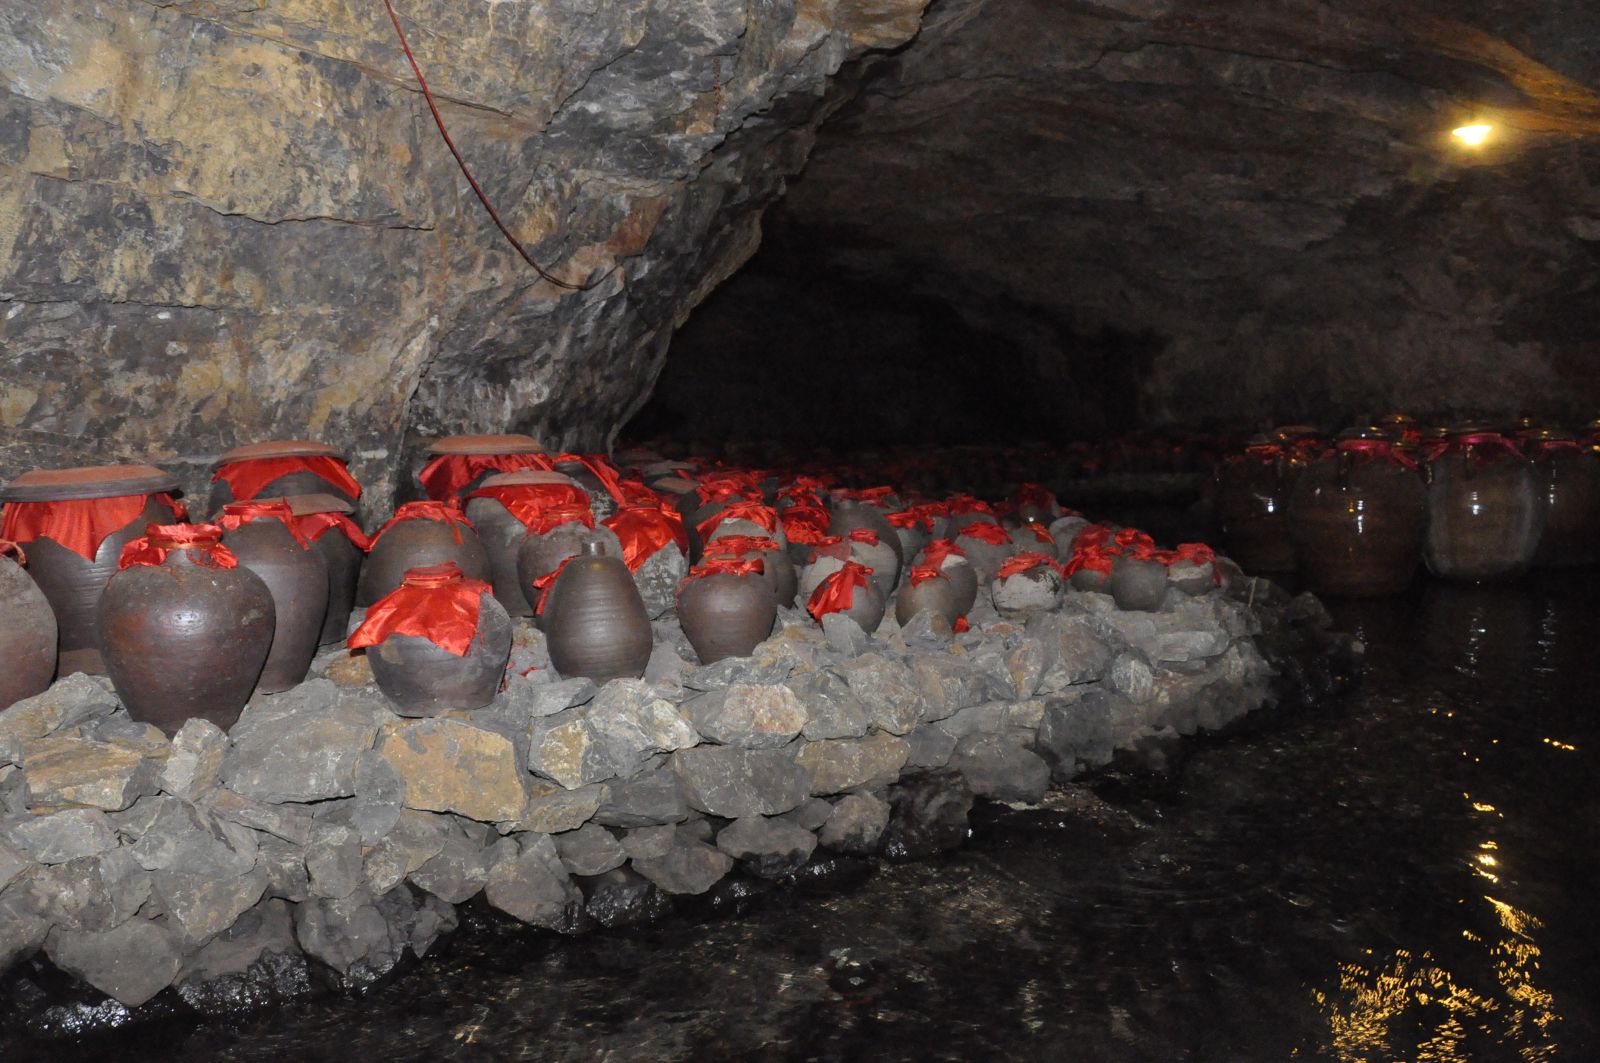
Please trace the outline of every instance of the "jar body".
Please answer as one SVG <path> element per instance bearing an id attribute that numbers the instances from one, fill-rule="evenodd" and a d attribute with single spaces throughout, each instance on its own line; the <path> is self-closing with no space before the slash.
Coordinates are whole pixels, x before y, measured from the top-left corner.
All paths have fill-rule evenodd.
<path id="1" fill-rule="evenodd" d="M 366 651 L 377 685 L 394 705 L 398 715 L 410 717 L 433 717 L 450 710 L 474 710 L 492 703 L 504 679 L 512 641 L 512 626 L 508 613 L 495 598 L 484 594 L 481 598 L 478 625 L 466 654 L 459 657 L 422 636 L 393 635 Z"/>
<path id="2" fill-rule="evenodd" d="M 1109 582 L 1109 590 L 1119 609 L 1137 611 L 1158 611 L 1165 596 L 1168 582 L 1166 564 L 1157 560 L 1143 560 L 1130 556 L 1119 556 L 1114 560 Z"/>
<path id="3" fill-rule="evenodd" d="M 455 562 L 461 569 L 465 578 L 488 582 L 491 578 L 491 568 L 488 556 L 479 538 L 471 528 L 440 521 L 419 518 L 401 521 L 379 537 L 367 557 L 358 583 L 357 604 L 366 608 L 399 587 L 406 571 L 412 568 Z M 461 542 L 455 541 L 458 532 Z"/>
<path id="4" fill-rule="evenodd" d="M 685 634 L 703 665 L 730 657 L 748 656 L 758 644 L 770 636 L 776 618 L 777 602 L 770 582 L 764 575 L 721 572 L 688 580 L 678 596 L 678 614 Z"/>
<path id="5" fill-rule="evenodd" d="M 1453 448 L 1429 463 L 1428 522 L 1425 557 L 1429 570 L 1446 578 L 1479 581 L 1512 578 L 1527 570 L 1538 547 L 1542 529 L 1543 509 L 1531 463 L 1519 455 L 1497 449 L 1486 453 L 1476 448 Z"/>
<path id="6" fill-rule="evenodd" d="M 265 581 L 243 564 L 230 570 L 193 563 L 188 550 L 174 549 L 160 566 L 134 566 L 115 574 L 99 605 L 99 621 L 108 671 L 118 694 L 133 718 L 157 726 L 170 737 L 190 718 L 204 718 L 226 731 L 234 724 L 257 686 L 274 641 L 277 616 L 273 595 Z"/>
<path id="7" fill-rule="evenodd" d="M 1318 594 L 1351 597 L 1381 596 L 1401 592 L 1412 582 L 1420 559 L 1428 520 L 1426 491 L 1419 474 L 1400 464 L 1380 458 L 1370 459 L 1337 451 L 1310 464 L 1298 480 L 1290 497 L 1290 526 L 1298 563 L 1309 589 Z"/>
<path id="8" fill-rule="evenodd" d="M 960 607 L 964 599 L 951 578 L 952 570 L 941 570 L 940 576 L 915 583 L 908 579 L 903 581 L 896 595 L 895 612 L 897 622 L 903 626 L 909 623 L 918 612 L 927 611 L 943 616 L 952 627 L 964 613 Z M 959 566 L 970 574 L 970 566 Z"/>
<path id="9" fill-rule="evenodd" d="M 55 616 L 47 598 L 24 569 L 9 557 L 0 556 L 0 663 L 0 712 L 16 702 L 40 693 L 48 688 L 56 671 L 58 632 Z"/>
<path id="10" fill-rule="evenodd" d="M 1298 566 L 1288 516 L 1289 499 L 1303 466 L 1287 457 L 1270 460 L 1247 457 L 1224 463 L 1217 471 L 1215 501 L 1217 517 L 1231 557 L 1247 572 L 1271 575 L 1295 572 Z"/>
<path id="11" fill-rule="evenodd" d="M 851 531 L 863 528 L 875 531 L 881 543 L 887 544 L 895 555 L 896 571 L 891 575 L 889 585 L 891 589 L 898 578 L 898 567 L 904 564 L 903 548 L 896 530 L 881 510 L 871 504 L 850 500 L 842 500 L 834 503 L 830 515 L 828 534 L 848 539 Z"/>
<path id="12" fill-rule="evenodd" d="M 325 494 L 340 498 L 354 506 L 358 500 L 342 489 L 314 473 L 302 470 L 279 477 L 264 485 L 254 498 L 278 498 L 298 495 Z M 236 499 L 231 486 L 226 479 L 218 479 L 212 486 L 209 498 L 209 512 L 219 514 L 225 504 L 254 499 Z"/>
<path id="13" fill-rule="evenodd" d="M 59 627 L 58 676 L 80 671 L 90 674 L 106 674 L 99 638 L 98 613 L 100 597 L 117 568 L 125 545 L 143 534 L 147 525 L 171 522 L 173 515 L 167 507 L 151 498 L 137 518 L 102 541 L 92 562 L 44 536 L 25 545 L 29 561 L 28 572 L 50 603 Z"/>
<path id="14" fill-rule="evenodd" d="M 357 584 L 365 555 L 342 530 L 335 528 L 325 533 L 313 543 L 327 565 L 329 580 L 329 599 L 327 612 L 319 640 L 321 646 L 341 644 L 348 636 L 350 616 L 354 606 Z"/>
<path id="15" fill-rule="evenodd" d="M 626 565 L 618 558 L 587 552 L 574 558 L 554 582 L 541 619 L 553 665 L 565 677 L 587 677 L 601 683 L 613 678 L 642 676 L 653 647 L 653 633 L 641 598 Z"/>
<path id="16" fill-rule="evenodd" d="M 1538 567 L 1570 567 L 1591 565 L 1600 560 L 1600 457 L 1587 448 L 1582 450 L 1554 450 L 1534 456 L 1536 484 L 1544 512 L 1543 530 L 1533 564 Z"/>
<path id="17" fill-rule="evenodd" d="M 319 644 L 329 605 L 330 584 L 327 564 L 319 550 L 302 547 L 282 521 L 261 518 L 226 532 L 222 541 L 236 556 L 240 566 L 260 577 L 270 591 L 275 613 L 274 636 L 256 688 L 265 693 L 278 693 L 292 688 L 304 680 Z"/>
<path id="18" fill-rule="evenodd" d="M 528 537 L 528 528 L 495 499 L 480 496 L 467 501 L 466 514 L 475 526 L 480 541 L 488 557 L 494 596 L 510 616 L 531 617 L 533 610 L 518 576 L 518 556 L 524 542 Z"/>

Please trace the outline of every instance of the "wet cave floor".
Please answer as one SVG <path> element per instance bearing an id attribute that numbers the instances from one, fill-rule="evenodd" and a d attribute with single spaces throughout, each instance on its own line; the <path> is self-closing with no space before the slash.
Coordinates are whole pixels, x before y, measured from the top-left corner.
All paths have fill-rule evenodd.
<path id="1" fill-rule="evenodd" d="M 779 890 L 728 916 L 562 939 L 473 918 L 429 956 L 359 998 L 329 995 L 229 1020 L 149 1023 L 75 1041 L 21 1042 L 6 1058 L 207 1060 L 516 1059 L 980 1060 L 984 1059 L 1233 1060 L 1341 1059 L 1524 1060 L 1600 1058 L 1600 928 L 1590 890 L 1600 876 L 1595 771 L 1600 732 L 1593 707 L 1600 671 L 1591 633 L 1600 630 L 1600 574 L 1544 575 L 1502 589 L 1423 584 L 1405 598 L 1330 605 L 1337 624 L 1367 642 L 1368 674 L 1355 691 L 1316 707 L 1261 713 L 1237 733 L 1182 742 L 1164 771 L 1116 766 L 1036 810 L 977 809 L 971 845 L 942 859 L 879 869 L 823 890 Z"/>

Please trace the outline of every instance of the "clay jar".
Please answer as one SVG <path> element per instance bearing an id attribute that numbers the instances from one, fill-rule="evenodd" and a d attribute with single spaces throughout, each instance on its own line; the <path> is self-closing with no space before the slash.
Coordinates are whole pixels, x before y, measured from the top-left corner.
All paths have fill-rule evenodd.
<path id="1" fill-rule="evenodd" d="M 1168 582 L 1167 566 L 1164 562 L 1151 556 L 1146 550 L 1119 555 L 1113 563 L 1109 581 L 1109 591 L 1119 609 L 1130 611 L 1158 611 L 1165 596 Z"/>
<path id="2" fill-rule="evenodd" d="M 477 489 L 486 478 L 497 473 L 546 468 L 542 445 L 530 436 L 518 434 L 448 436 L 434 441 L 428 448 L 430 459 L 417 476 L 417 484 L 426 498 L 436 501 L 458 501 Z M 476 578 L 463 567 L 466 578 Z"/>
<path id="3" fill-rule="evenodd" d="M 1479 581 L 1509 578 L 1521 574 L 1530 565 L 1540 540 L 1544 507 L 1536 485 L 1533 466 L 1504 435 L 1477 429 L 1453 430 L 1427 464 L 1428 527 L 1424 557 L 1431 571 L 1446 578 Z"/>
<path id="4" fill-rule="evenodd" d="M 676 609 L 684 631 L 702 665 L 727 658 L 747 656 L 771 634 L 776 617 L 777 603 L 770 582 L 758 568 L 764 561 L 729 560 L 725 561 L 712 560 L 690 574 L 681 585 Z"/>
<path id="5" fill-rule="evenodd" d="M 324 443 L 302 440 L 260 442 L 240 447 L 223 454 L 216 463 L 208 510 L 215 515 L 227 503 L 273 497 L 325 494 L 337 497 L 354 507 L 361 495 L 361 489 L 345 467 L 348 455 Z"/>
<path id="6" fill-rule="evenodd" d="M 1304 459 L 1292 447 L 1258 436 L 1239 454 L 1220 464 L 1215 475 L 1215 507 L 1220 527 L 1233 557 L 1246 571 L 1270 574 L 1295 572 L 1297 565 L 1288 519 L 1288 501 L 1294 485 L 1305 466 Z"/>
<path id="7" fill-rule="evenodd" d="M 451 710 L 470 711 L 492 703 L 504 679 L 512 642 L 512 621 L 486 582 L 465 579 L 457 565 L 449 563 L 411 570 L 403 576 L 401 586 L 374 605 L 364 623 L 351 638 L 351 648 L 364 648 L 376 682 L 401 717 L 432 717 Z"/>
<path id="8" fill-rule="evenodd" d="M 723 559 L 758 560 L 762 561 L 762 576 L 771 589 L 776 603 L 786 606 L 793 605 L 799 586 L 799 576 L 787 553 L 775 540 L 761 536 L 729 536 L 716 538 L 706 545 L 705 560 Z"/>
<path id="9" fill-rule="evenodd" d="M 854 620 L 866 634 L 870 634 L 877 630 L 882 621 L 887 605 L 886 597 L 867 571 L 855 562 L 847 562 L 843 568 L 826 578 L 808 600 L 807 607 L 819 624 L 828 612 L 837 612 Z M 819 601 L 846 580 L 851 580 L 849 604 L 842 608 L 832 609 L 819 608 Z M 864 585 L 856 584 L 852 578 L 852 573 L 859 573 L 864 579 Z"/>
<path id="10" fill-rule="evenodd" d="M 928 611 L 943 617 L 952 628 L 963 614 L 963 596 L 947 573 L 931 566 L 914 566 L 900 585 L 895 600 L 895 614 L 897 622 L 904 627 L 920 612 Z M 952 566 L 970 574 L 970 566 L 952 559 Z"/>
<path id="11" fill-rule="evenodd" d="M 1009 533 L 997 522 L 990 518 L 967 522 L 955 536 L 955 541 L 973 567 L 980 584 L 985 585 L 992 581 L 1004 561 L 1017 552 L 1016 544 Z"/>
<path id="12" fill-rule="evenodd" d="M 454 503 L 424 501 L 404 504 L 375 536 L 359 579 L 356 602 L 361 606 L 369 606 L 399 586 L 406 570 L 449 562 L 456 563 L 467 579 L 488 581 L 491 577 L 491 567 L 487 552 L 466 517 Z"/>
<path id="13" fill-rule="evenodd" d="M 887 600 L 897 586 L 900 568 L 898 535 L 886 540 L 870 528 L 855 528 L 846 535 L 850 559 L 872 570 L 872 579 Z"/>
<path id="14" fill-rule="evenodd" d="M 7 504 L 0 538 L 17 542 L 27 553 L 29 574 L 50 603 L 59 628 L 57 675 L 76 673 L 105 674 L 98 633 L 98 606 L 102 591 L 116 570 L 124 545 L 141 535 L 146 525 L 169 523 L 182 515 L 166 493 L 177 488 L 177 479 L 151 466 L 136 465 L 44 470 L 26 473 L 13 480 L 0 495 Z"/>
<path id="15" fill-rule="evenodd" d="M 223 530 L 213 525 L 150 526 L 144 539 L 131 545 L 124 567 L 110 581 L 99 605 L 99 621 L 107 666 L 116 691 L 133 718 L 157 726 L 170 737 L 190 718 L 202 718 L 225 730 L 233 726 L 255 689 L 275 640 L 276 612 L 272 592 L 260 576 L 237 563 L 229 550 L 220 546 Z"/>
<path id="16" fill-rule="evenodd" d="M 476 490 L 493 493 L 467 498 L 465 511 L 487 553 L 495 597 L 511 616 L 532 616 L 532 606 L 522 588 L 518 572 L 519 553 L 540 510 L 549 506 L 567 506 L 586 501 L 586 493 L 579 483 L 561 472 L 523 471 L 498 474 L 485 478 Z"/>
<path id="17" fill-rule="evenodd" d="M 849 532 L 859 528 L 869 529 L 877 533 L 879 540 L 888 545 L 894 554 L 896 567 L 887 585 L 891 589 L 898 580 L 898 570 L 905 562 L 900 539 L 893 526 L 879 508 L 869 503 L 846 499 L 840 499 L 832 503 L 827 534 L 849 539 Z"/>
<path id="18" fill-rule="evenodd" d="M 943 575 L 950 582 L 956 593 L 957 616 L 965 616 L 976 602 L 978 583 L 976 571 L 964 556 L 949 540 L 934 539 L 916 561 L 917 565 L 936 564 Z"/>
<path id="19" fill-rule="evenodd" d="M 614 515 L 620 502 L 612 492 L 607 480 L 616 481 L 616 474 L 605 466 L 604 459 L 597 456 L 560 455 L 552 458 L 554 471 L 570 478 L 581 487 L 588 497 L 590 507 L 597 520 L 602 521 Z"/>
<path id="20" fill-rule="evenodd" d="M 623 552 L 615 533 L 603 525 L 591 527 L 588 522 L 592 519 L 587 508 L 560 507 L 547 512 L 545 530 L 530 530 L 519 551 L 517 564 L 521 589 L 530 603 L 537 603 L 544 590 L 564 562 L 581 554 L 586 543 L 598 543 L 604 555 L 620 559 Z"/>
<path id="21" fill-rule="evenodd" d="M 1567 435 L 1545 431 L 1536 434 L 1524 442 L 1524 449 L 1534 464 L 1536 484 L 1544 512 L 1543 531 L 1533 564 L 1538 567 L 1568 567 L 1590 565 L 1600 559 L 1600 454 Z"/>
<path id="22" fill-rule="evenodd" d="M 1411 583 L 1420 559 L 1427 521 L 1426 489 L 1413 463 L 1386 440 L 1356 434 L 1342 440 L 1306 467 L 1290 495 L 1290 527 L 1300 568 L 1311 591 L 1334 596 L 1365 597 L 1399 593 Z"/>
<path id="23" fill-rule="evenodd" d="M 352 506 L 341 497 L 325 494 L 288 496 L 281 500 L 289 505 L 299 531 L 311 542 L 327 564 L 329 577 L 329 598 L 327 612 L 319 638 L 319 645 L 325 646 L 343 643 L 349 628 L 349 619 L 353 610 L 357 585 L 369 540 L 350 516 Z"/>
<path id="24" fill-rule="evenodd" d="M 54 614 L 47 599 L 21 565 L 24 555 L 20 548 L 8 541 L 0 541 L 0 663 L 0 711 L 19 701 L 42 692 L 48 688 L 55 673 L 58 635 Z"/>
<path id="25" fill-rule="evenodd" d="M 586 677 L 601 683 L 613 678 L 642 676 L 653 648 L 653 634 L 644 606 L 630 573 L 620 558 L 603 555 L 600 541 L 585 541 L 580 554 L 566 565 L 554 582 L 541 619 L 552 663 L 563 677 Z"/>
<path id="26" fill-rule="evenodd" d="M 294 527 L 294 517 L 286 504 L 250 502 L 225 505 L 220 523 L 224 530 L 223 543 L 237 558 L 240 565 L 259 576 L 271 592 L 276 616 L 273 640 L 256 689 L 265 694 L 286 691 L 304 680 L 319 644 L 328 608 L 330 589 L 327 561 Z"/>

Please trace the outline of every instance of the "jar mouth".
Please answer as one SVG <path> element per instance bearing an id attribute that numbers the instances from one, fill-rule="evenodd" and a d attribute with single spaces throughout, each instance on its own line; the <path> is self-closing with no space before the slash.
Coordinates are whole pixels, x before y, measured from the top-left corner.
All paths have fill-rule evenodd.
<path id="1" fill-rule="evenodd" d="M 412 587 L 442 587 L 461 582 L 464 578 L 461 568 L 454 562 L 444 562 L 436 565 L 418 567 L 407 570 L 402 579 L 402 585 Z"/>
<path id="2" fill-rule="evenodd" d="M 209 549 L 220 544 L 223 532 L 219 526 L 208 524 L 189 525 L 185 524 L 169 525 L 150 524 L 146 529 L 146 538 L 150 545 L 162 549 Z"/>

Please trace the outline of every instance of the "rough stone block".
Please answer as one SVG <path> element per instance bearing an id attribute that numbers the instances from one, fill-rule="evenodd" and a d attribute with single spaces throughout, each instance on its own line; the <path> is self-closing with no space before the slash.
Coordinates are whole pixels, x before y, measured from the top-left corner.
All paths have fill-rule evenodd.
<path id="1" fill-rule="evenodd" d="M 778 818 L 754 817 L 739 818 L 716 834 L 716 848 L 741 862 L 745 869 L 758 877 L 774 879 L 791 873 L 805 864 L 817 846 L 817 837 L 810 831 Z"/>
<path id="2" fill-rule="evenodd" d="M 22 764 L 31 807 L 84 806 L 111 811 L 127 808 L 137 798 L 159 791 L 160 765 L 137 750 L 68 733 L 63 733 L 24 742 Z"/>
<path id="3" fill-rule="evenodd" d="M 555 836 L 553 840 L 562 863 L 571 874 L 585 876 L 599 875 L 625 863 L 629 854 L 610 831 L 596 824 L 587 824 L 579 829 Z"/>
<path id="4" fill-rule="evenodd" d="M 747 750 L 734 747 L 702 746 L 674 753 L 673 764 L 682 782 L 690 806 L 702 812 L 730 819 L 753 815 L 776 815 L 796 807 L 810 795 L 810 775 L 784 750 Z"/>
<path id="5" fill-rule="evenodd" d="M 752 749 L 778 748 L 788 744 L 803 729 L 808 717 L 804 704 L 788 687 L 735 683 L 724 688 L 701 694 L 684 702 L 682 708 L 698 732 L 715 743 Z"/>
<path id="6" fill-rule="evenodd" d="M 706 892 L 733 868 L 733 860 L 728 855 L 700 841 L 679 835 L 673 846 L 662 856 L 643 859 L 632 859 L 632 868 L 667 892 L 678 894 L 700 894 Z"/>
<path id="7" fill-rule="evenodd" d="M 230 732 L 233 745 L 224 759 L 220 775 L 228 788 L 244 796 L 270 802 L 309 802 L 355 794 L 355 766 L 361 752 L 371 747 L 382 722 L 393 717 L 365 691 L 341 691 L 329 681 L 315 678 L 281 695 L 257 698 L 246 709 Z"/>
<path id="8" fill-rule="evenodd" d="M 50 814 L 0 822 L 0 846 L 8 841 L 18 850 L 42 864 L 58 864 L 107 851 L 118 846 L 118 838 L 110 820 L 105 813 L 96 809 L 69 809 Z M 6 863 L 4 850 L 0 848 L 0 868 Z M 7 881 L 0 869 L 0 887 Z"/>
<path id="9" fill-rule="evenodd" d="M 966 736 L 958 742 L 950 764 L 964 776 L 973 794 L 998 801 L 1015 802 L 1033 802 L 1039 800 L 1050 787 L 1050 767 L 1038 756 L 1004 735 L 978 733 Z"/>
<path id="10" fill-rule="evenodd" d="M 185 721 L 171 741 L 171 751 L 161 771 L 160 784 L 163 792 L 194 802 L 220 785 L 220 769 L 228 747 L 228 737 L 219 727 L 207 720 L 195 718 Z"/>
<path id="11" fill-rule="evenodd" d="M 881 655 L 866 655 L 843 663 L 836 668 L 871 714 L 872 722 L 880 729 L 898 735 L 906 734 L 921 720 L 924 708 L 922 694 L 910 669 L 905 665 Z"/>
<path id="12" fill-rule="evenodd" d="M 811 793 L 818 795 L 833 794 L 868 787 L 882 787 L 896 781 L 910 754 L 910 745 L 905 739 L 881 732 L 863 739 L 826 740 L 804 744 L 796 755 L 796 763 L 812 776 Z"/>
<path id="13" fill-rule="evenodd" d="M 573 882 L 549 836 L 540 834 L 522 835 L 520 846 L 512 844 L 505 848 L 488 875 L 485 897 L 491 905 L 526 923 L 559 931 L 569 931 L 578 927 L 583 915 L 584 901 L 581 893 Z"/>
<path id="14" fill-rule="evenodd" d="M 819 832 L 819 842 L 833 851 L 858 855 L 869 855 L 875 851 L 889 820 L 890 808 L 887 803 L 870 793 L 851 793 L 840 800 Z"/>
<path id="15" fill-rule="evenodd" d="M 605 785 L 597 784 L 571 790 L 534 779 L 529 786 L 529 800 L 514 829 L 538 833 L 556 834 L 577 829 L 594 817 L 607 793 Z"/>
<path id="16" fill-rule="evenodd" d="M 454 719 L 437 718 L 390 723 L 381 734 L 377 751 L 404 783 L 406 808 L 457 813 L 479 821 L 490 822 L 516 819 L 524 810 L 527 799 L 512 742 L 500 735 Z"/>
<path id="17" fill-rule="evenodd" d="M 102 931 L 76 931 L 59 928 L 51 932 L 45 944 L 47 954 L 57 966 L 130 1007 L 143 1004 L 172 983 L 181 966 L 179 946 L 172 933 L 160 922 L 133 918 L 122 925 Z"/>

